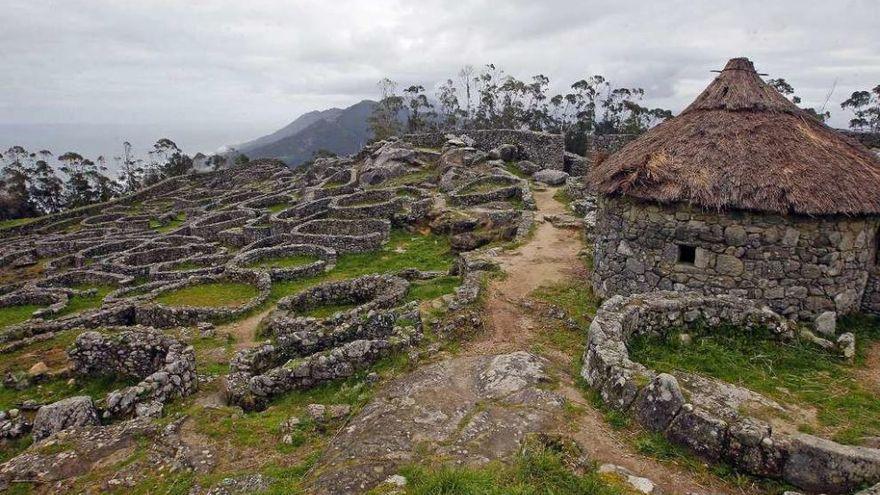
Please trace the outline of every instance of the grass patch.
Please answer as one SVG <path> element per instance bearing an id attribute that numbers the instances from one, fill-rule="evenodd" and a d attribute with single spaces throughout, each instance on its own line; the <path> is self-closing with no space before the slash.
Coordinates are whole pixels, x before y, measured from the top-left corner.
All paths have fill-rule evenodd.
<path id="1" fill-rule="evenodd" d="M 229 282 L 214 282 L 184 287 L 162 294 L 155 299 L 158 303 L 169 306 L 220 307 L 236 307 L 244 304 L 259 295 L 259 289 L 249 284 Z"/>
<path id="2" fill-rule="evenodd" d="M 552 198 L 568 207 L 573 200 L 573 199 L 568 193 L 565 188 L 559 188 L 554 194 Z"/>
<path id="3" fill-rule="evenodd" d="M 464 194 L 487 193 L 499 189 L 512 186 L 508 182 L 497 180 L 491 180 L 487 181 L 484 181 L 474 184 L 469 185 L 462 190 L 460 194 Z"/>
<path id="4" fill-rule="evenodd" d="M 436 179 L 437 171 L 432 167 L 425 169 L 408 173 L 397 177 L 391 178 L 377 185 L 369 187 L 370 189 L 377 188 L 381 188 L 417 185 L 427 181 Z"/>
<path id="5" fill-rule="evenodd" d="M 506 162 L 504 168 L 509 172 L 517 177 L 521 179 L 527 179 L 530 177 L 518 166 L 517 162 L 512 162 L 508 161 L 510 162 Z"/>
<path id="6" fill-rule="evenodd" d="M 270 213 L 277 213 L 286 209 L 290 206 L 290 204 L 285 202 L 286 203 L 279 203 L 268 206 L 267 209 Z"/>
<path id="7" fill-rule="evenodd" d="M 55 314 L 47 317 L 47 319 L 53 319 L 94 309 L 101 307 L 106 296 L 115 289 L 112 285 L 78 285 L 71 288 L 84 291 L 93 289 L 94 293 L 89 295 L 79 294 L 71 296 L 67 305 L 62 310 Z"/>
<path id="8" fill-rule="evenodd" d="M 77 395 L 87 395 L 96 400 L 101 399 L 110 391 L 137 383 L 137 380 L 123 379 L 116 377 L 100 377 L 85 380 L 77 379 L 73 385 L 68 385 L 66 378 L 58 378 L 48 380 L 22 390 L 17 390 L 4 387 L 0 388 L 0 410 L 7 410 L 15 407 L 22 402 L 30 399 L 35 400 L 39 403 L 50 403 L 65 398 Z"/>
<path id="9" fill-rule="evenodd" d="M 846 319 L 840 323 L 841 331 L 855 332 L 859 355 L 852 366 L 836 356 L 810 343 L 798 340 L 786 343 L 770 339 L 764 332 L 733 328 L 722 329 L 712 333 L 699 332 L 694 335 L 693 344 L 687 345 L 679 344 L 673 331 L 664 339 L 642 337 L 634 339 L 629 347 L 632 359 L 661 372 L 683 371 L 703 374 L 750 389 L 783 402 L 804 405 L 816 408 L 818 422 L 817 433 L 843 443 L 856 444 L 862 437 L 880 435 L 880 397 L 859 381 L 855 371 L 864 364 L 866 347 L 880 340 L 880 327 L 875 320 L 862 317 Z"/>
<path id="10" fill-rule="evenodd" d="M 171 267 L 171 271 L 182 271 L 200 269 L 211 265 L 203 262 L 191 261 L 185 261 L 176 264 Z"/>
<path id="11" fill-rule="evenodd" d="M 478 468 L 409 466 L 400 471 L 408 480 L 404 493 L 411 495 L 503 495 L 572 494 L 613 495 L 633 493 L 612 477 L 601 475 L 591 465 L 579 472 L 572 464 L 573 454 L 547 447 L 526 447 L 509 465 L 495 461 Z M 382 493 L 380 487 L 370 493 L 377 494 Z"/>
<path id="12" fill-rule="evenodd" d="M 150 220 L 149 226 L 153 229 L 160 233 L 166 233 L 175 230 L 181 226 L 186 220 L 186 213 L 179 213 L 172 219 L 166 223 L 164 223 L 158 220 Z"/>
<path id="13" fill-rule="evenodd" d="M 247 265 L 250 268 L 292 268 L 311 264 L 319 260 L 318 257 L 310 255 L 289 255 L 291 256 L 275 257 L 258 260 Z"/>
<path id="14" fill-rule="evenodd" d="M 33 313 L 43 306 L 28 304 L 23 305 L 17 305 L 0 308 L 0 329 L 21 323 L 30 319 Z"/>
<path id="15" fill-rule="evenodd" d="M 355 303 L 347 303 L 343 302 L 341 303 L 320 305 L 298 313 L 298 314 L 302 316 L 318 318 L 320 319 L 329 317 L 339 312 L 344 312 L 353 309 L 360 305 Z"/>
<path id="16" fill-rule="evenodd" d="M 452 265 L 454 257 L 451 253 L 448 237 L 431 234 L 424 235 L 416 233 L 411 233 L 401 229 L 396 229 L 391 232 L 389 241 L 382 250 L 364 253 L 349 253 L 340 255 L 333 270 L 314 277 L 279 282 L 273 284 L 271 301 L 276 301 L 282 297 L 296 293 L 323 281 L 343 280 L 369 274 L 398 271 L 407 268 L 415 268 L 426 271 L 447 271 Z"/>
<path id="17" fill-rule="evenodd" d="M 457 287 L 461 284 L 461 278 L 457 276 L 444 276 L 422 281 L 413 281 L 410 285 L 406 298 L 407 302 L 414 301 L 432 300 L 447 294 L 453 293 Z"/>
<path id="18" fill-rule="evenodd" d="M 37 219 L 35 218 L 20 218 L 16 219 L 12 219 L 4 220 L 0 221 L 0 230 L 8 229 L 24 225 L 31 223 Z"/>

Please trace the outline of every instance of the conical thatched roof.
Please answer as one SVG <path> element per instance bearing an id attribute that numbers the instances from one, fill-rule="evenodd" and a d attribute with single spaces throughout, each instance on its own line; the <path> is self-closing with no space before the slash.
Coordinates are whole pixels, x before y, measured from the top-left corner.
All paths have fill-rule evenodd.
<path id="1" fill-rule="evenodd" d="M 855 215 L 880 213 L 880 160 L 860 144 L 819 122 L 798 108 L 761 79 L 748 58 L 731 59 L 715 80 L 678 116 L 650 130 L 595 167 L 590 177 L 600 194 L 621 195 L 662 202 L 684 202 L 710 208 L 725 209 L 731 208 L 772 212 L 817 215 L 842 214 Z"/>

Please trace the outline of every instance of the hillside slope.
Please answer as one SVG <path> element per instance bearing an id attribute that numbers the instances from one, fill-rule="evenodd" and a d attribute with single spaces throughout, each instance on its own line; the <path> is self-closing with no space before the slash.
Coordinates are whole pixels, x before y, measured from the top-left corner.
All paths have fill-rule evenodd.
<path id="1" fill-rule="evenodd" d="M 251 158 L 277 158 L 290 165 L 298 165 L 312 158 L 315 152 L 322 149 L 339 154 L 347 154 L 356 152 L 368 142 L 370 135 L 367 119 L 376 105 L 375 101 L 364 100 L 348 108 L 310 112 L 301 116 L 287 126 L 271 134 L 241 145 L 237 148 Z"/>

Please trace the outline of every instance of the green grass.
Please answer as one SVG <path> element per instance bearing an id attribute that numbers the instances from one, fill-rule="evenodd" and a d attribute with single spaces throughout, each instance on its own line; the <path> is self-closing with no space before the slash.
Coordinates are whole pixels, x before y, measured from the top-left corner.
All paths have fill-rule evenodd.
<path id="1" fill-rule="evenodd" d="M 664 339 L 643 337 L 635 339 L 629 347 L 632 359 L 662 372 L 684 371 L 703 374 L 751 389 L 782 402 L 815 408 L 817 412 L 817 433 L 843 443 L 854 444 L 862 437 L 880 435 L 880 396 L 859 380 L 855 371 L 864 364 L 866 347 L 880 339 L 880 327 L 875 320 L 864 318 L 848 318 L 839 325 L 840 331 L 852 331 L 856 336 L 858 355 L 853 365 L 846 363 L 836 356 L 810 343 L 798 340 L 784 344 L 771 339 L 763 332 L 732 328 L 721 329 L 710 334 L 702 332 L 695 333 L 692 345 L 679 344 L 673 331 Z"/>
<path id="2" fill-rule="evenodd" d="M 126 380 L 115 377 L 101 377 L 84 380 L 78 378 L 73 385 L 68 385 L 66 378 L 58 378 L 45 381 L 22 390 L 16 390 L 4 387 L 0 388 L 0 410 L 7 410 L 26 400 L 31 399 L 35 400 L 39 403 L 50 403 L 65 398 L 78 395 L 87 395 L 96 400 L 103 399 L 106 394 L 115 389 L 135 384 L 138 380 Z"/>
<path id="3" fill-rule="evenodd" d="M 290 206 L 290 203 L 279 203 L 268 206 L 267 209 L 270 213 L 277 213 L 286 209 Z"/>
<path id="4" fill-rule="evenodd" d="M 415 268 L 426 271 L 447 271 L 452 265 L 454 257 L 451 253 L 448 237 L 431 234 L 424 235 L 397 229 L 391 232 L 389 241 L 381 251 L 362 253 L 348 253 L 339 256 L 334 269 L 314 277 L 278 282 L 273 285 L 270 301 L 276 301 L 282 297 L 299 292 L 320 282 L 353 278 L 369 274 L 398 271 L 407 268 Z"/>
<path id="5" fill-rule="evenodd" d="M 310 255 L 291 255 L 287 256 L 261 259 L 247 265 L 250 268 L 292 268 L 311 264 L 319 260 L 318 257 Z"/>
<path id="6" fill-rule="evenodd" d="M 367 189 L 416 185 L 436 178 L 437 174 L 437 170 L 433 168 L 429 168 L 417 171 L 389 179 L 381 183 L 374 186 L 371 186 Z"/>
<path id="7" fill-rule="evenodd" d="M 210 265 L 202 262 L 190 261 L 183 261 L 185 262 L 178 263 L 172 266 L 171 269 L 173 271 L 180 271 L 200 269 Z"/>
<path id="8" fill-rule="evenodd" d="M 174 230 L 180 227 L 186 220 L 186 213 L 179 213 L 167 223 L 163 224 L 163 223 L 157 220 L 151 220 L 149 226 L 153 229 L 160 233 L 166 233 Z"/>
<path id="9" fill-rule="evenodd" d="M 434 279 L 412 282 L 407 294 L 407 301 L 416 301 L 431 300 L 454 292 L 457 287 L 461 284 L 461 278 L 457 276 L 443 276 Z"/>
<path id="10" fill-rule="evenodd" d="M 436 466 L 412 466 L 401 469 L 401 474 L 408 479 L 404 494 L 411 495 L 554 495 L 571 494 L 608 495 L 633 493 L 622 486 L 619 481 L 610 476 L 599 474 L 593 466 L 588 466 L 579 473 L 574 469 L 574 454 L 549 447 L 537 446 L 523 449 L 508 465 L 495 461 L 479 468 Z M 382 486 L 370 493 L 381 494 Z"/>
<path id="11" fill-rule="evenodd" d="M 82 290 L 96 289 L 94 295 L 75 295 L 70 297 L 67 306 L 54 315 L 47 318 L 52 319 L 79 313 L 88 310 L 99 308 L 103 303 L 104 298 L 115 289 L 112 285 L 94 285 L 86 284 L 72 287 L 75 289 Z"/>
<path id="12" fill-rule="evenodd" d="M 12 219 L 4 220 L 0 221 L 0 230 L 8 229 L 28 224 L 36 220 L 36 218 L 20 218 L 18 219 Z"/>
<path id="13" fill-rule="evenodd" d="M 23 305 L 9 306 L 0 308 L 0 329 L 27 321 L 33 313 L 43 306 L 28 304 Z"/>
<path id="14" fill-rule="evenodd" d="M 162 294 L 155 299 L 160 304 L 171 306 L 216 307 L 236 307 L 244 304 L 259 295 L 259 289 L 249 284 L 230 282 L 214 282 L 184 287 Z"/>
<path id="15" fill-rule="evenodd" d="M 517 164 L 516 162 L 506 162 L 504 168 L 509 172 L 521 179 L 528 179 L 529 177 Z"/>
<path id="16" fill-rule="evenodd" d="M 338 312 L 344 312 L 352 309 L 358 306 L 360 304 L 350 303 L 338 303 L 336 304 L 327 304 L 314 307 L 298 313 L 299 315 L 304 316 L 318 318 L 326 318 L 331 316 Z"/>
<path id="17" fill-rule="evenodd" d="M 470 185 L 465 188 L 461 191 L 461 194 L 487 193 L 499 189 L 512 186 L 508 182 L 499 180 L 491 180 L 487 181 L 483 181 L 479 183 Z"/>
<path id="18" fill-rule="evenodd" d="M 559 188 L 554 194 L 553 199 L 567 206 L 573 201 L 573 199 L 564 188 Z"/>

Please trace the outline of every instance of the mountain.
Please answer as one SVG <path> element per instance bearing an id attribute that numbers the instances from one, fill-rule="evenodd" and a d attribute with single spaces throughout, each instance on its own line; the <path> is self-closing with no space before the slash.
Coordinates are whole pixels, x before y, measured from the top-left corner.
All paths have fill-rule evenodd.
<path id="1" fill-rule="evenodd" d="M 367 120 L 377 103 L 370 100 L 364 100 L 345 109 L 334 108 L 321 111 L 314 111 L 304 114 L 283 128 L 270 134 L 235 147 L 250 158 L 278 158 L 290 165 L 298 165 L 312 158 L 315 152 L 322 149 L 342 155 L 358 152 L 370 139 L 370 132 Z"/>

